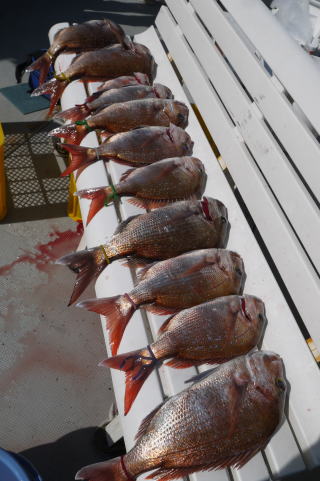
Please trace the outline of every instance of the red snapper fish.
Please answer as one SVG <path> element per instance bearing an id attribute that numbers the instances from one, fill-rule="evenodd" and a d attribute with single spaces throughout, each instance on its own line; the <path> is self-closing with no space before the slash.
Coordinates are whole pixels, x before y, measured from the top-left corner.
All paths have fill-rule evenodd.
<path id="1" fill-rule="evenodd" d="M 132 481 L 141 474 L 153 470 L 146 478 L 161 481 L 182 478 L 195 472 L 232 467 L 241 469 L 257 452 L 264 449 L 283 420 L 286 395 L 286 385 L 283 362 L 279 355 L 268 351 L 257 351 L 234 359 L 214 369 L 194 377 L 190 381 L 195 381 L 193 385 L 165 401 L 151 412 L 142 422 L 136 437 L 136 442 L 132 449 L 125 455 L 108 461 L 84 467 L 76 475 L 76 480 L 99 481 Z"/>
<path id="2" fill-rule="evenodd" d="M 79 121 L 74 124 L 70 124 L 54 129 L 47 135 L 65 138 L 67 142 L 71 143 L 75 145 L 79 145 L 88 132 L 95 130 L 103 130 L 105 136 L 109 137 L 116 133 L 129 131 L 142 126 L 165 126 L 169 127 L 171 123 L 185 129 L 188 123 L 189 108 L 183 103 L 175 100 L 163 99 L 142 99 L 140 100 L 133 100 L 120 103 L 116 103 L 105 108 L 98 113 L 90 117 L 86 120 Z"/>
<path id="3" fill-rule="evenodd" d="M 118 43 L 126 45 L 127 41 L 123 29 L 117 24 L 107 19 L 101 20 L 92 20 L 79 24 L 69 26 L 60 30 L 56 33 L 52 44 L 46 52 L 28 67 L 27 72 L 36 70 L 40 70 L 39 84 L 42 85 L 48 73 L 51 64 L 53 64 L 58 55 L 62 53 L 77 53 L 101 48 L 113 44 Z"/>
<path id="4" fill-rule="evenodd" d="M 68 83 L 74 80 L 93 81 L 105 80 L 125 75 L 131 75 L 137 71 L 147 74 L 151 83 L 154 79 L 156 70 L 156 64 L 148 48 L 140 44 L 132 44 L 126 48 L 122 45 L 118 44 L 83 53 L 75 57 L 68 68 L 63 72 L 54 76 L 54 78 L 43 84 L 33 91 L 31 96 L 37 96 L 45 94 L 51 94 L 50 106 L 48 115 L 50 115 L 61 96 Z"/>
<path id="5" fill-rule="evenodd" d="M 101 160 L 107 161 L 112 160 L 121 164 L 132 166 L 140 166 L 153 163 L 165 158 L 187 156 L 192 154 L 193 148 L 193 142 L 187 132 L 171 123 L 169 127 L 160 127 L 158 126 L 138 128 L 127 132 L 116 134 L 110 137 L 97 148 L 90 148 L 68 144 L 60 144 L 63 148 L 71 153 L 71 158 L 70 165 L 60 176 L 65 176 L 80 168 L 81 170 L 96 161 Z"/>
<path id="6" fill-rule="evenodd" d="M 125 329 L 133 314 L 138 308 L 143 307 L 149 311 L 158 314 L 170 314 L 222 296 L 241 293 L 245 280 L 245 273 L 242 259 L 237 253 L 222 249 L 203 249 L 194 251 L 147 266 L 138 275 L 138 284 L 128 293 L 108 298 L 90 299 L 78 303 L 76 307 L 84 307 L 91 311 L 96 312 L 105 316 L 109 336 L 112 355 L 116 354 Z"/>
<path id="7" fill-rule="evenodd" d="M 176 368 L 184 368 L 197 365 L 222 363 L 235 357 L 246 354 L 258 344 L 266 324 L 265 307 L 263 302 L 259 298 L 248 295 L 241 296 L 235 295 L 229 295 L 181 311 L 166 321 L 160 329 L 158 339 L 146 347 L 138 350 L 118 355 L 104 360 L 100 365 L 122 370 L 126 375 L 126 387 L 124 405 L 124 414 L 126 415 L 145 381 L 157 365 L 167 359 L 172 358 L 166 365 Z"/>
<path id="8" fill-rule="evenodd" d="M 149 79 L 147 75 L 140 72 L 135 72 L 130 76 L 121 76 L 114 79 L 111 79 L 104 82 L 98 87 L 96 92 L 87 97 L 86 102 L 89 102 L 97 98 L 104 92 L 111 89 L 116 89 L 128 86 L 145 85 L 150 85 Z"/>
<path id="9" fill-rule="evenodd" d="M 80 251 L 62 257 L 56 262 L 68 267 L 78 275 L 69 305 L 76 301 L 92 279 L 96 277 L 109 264 L 115 260 L 128 257 L 132 260 L 145 261 L 166 259 L 191 250 L 214 247 L 224 247 L 226 242 L 229 229 L 227 209 L 220 201 L 206 197 L 201 201 L 182 201 L 151 212 L 130 217 L 120 224 L 107 244 L 92 249 Z"/>
<path id="10" fill-rule="evenodd" d="M 86 198 L 91 200 L 87 221 L 87 225 L 98 212 L 112 201 L 125 196 L 134 197 L 127 201 L 141 208 L 150 209 L 161 207 L 174 202 L 191 198 L 200 199 L 205 189 L 207 177 L 205 171 L 204 166 L 200 160 L 194 157 L 176 157 L 158 161 L 158 162 L 134 169 L 130 169 L 123 174 L 118 184 L 109 186 L 94 188 L 79 191 L 75 194 L 82 198 Z"/>
<path id="11" fill-rule="evenodd" d="M 58 120 L 62 119 L 65 120 L 80 121 L 92 114 L 96 114 L 109 106 L 117 103 L 126 102 L 133 100 L 146 99 L 169 99 L 174 97 L 170 89 L 164 85 L 155 83 L 153 86 L 145 85 L 133 85 L 125 87 L 109 89 L 103 92 L 98 98 L 94 98 L 89 100 L 87 99 L 84 104 L 80 104 L 76 106 L 56 114 L 54 118 Z"/>

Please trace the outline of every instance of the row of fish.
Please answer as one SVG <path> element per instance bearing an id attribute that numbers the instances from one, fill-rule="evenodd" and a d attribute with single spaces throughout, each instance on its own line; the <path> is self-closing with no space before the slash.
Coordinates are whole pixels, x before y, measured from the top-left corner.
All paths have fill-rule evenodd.
<path id="1" fill-rule="evenodd" d="M 100 364 L 124 371 L 126 376 L 124 410 L 126 415 L 143 385 L 155 367 L 166 360 L 169 367 L 181 368 L 203 364 L 222 364 L 192 379 L 193 385 L 165 402 L 149 414 L 141 424 L 135 445 L 125 456 L 84 468 L 78 472 L 76 478 L 92 481 L 128 481 L 147 471 L 157 470 L 147 477 L 165 481 L 201 470 L 243 466 L 255 453 L 264 448 L 281 422 L 286 391 L 283 363 L 278 354 L 262 351 L 252 351 L 259 343 L 266 325 L 265 307 L 262 300 L 254 296 L 242 294 L 246 277 L 243 260 L 237 253 L 226 249 L 230 227 L 227 209 L 221 201 L 202 196 L 205 190 L 206 174 L 202 161 L 192 156 L 193 142 L 184 130 L 188 122 L 188 107 L 174 98 L 167 86 L 153 83 L 156 67 L 153 57 L 145 46 L 131 42 L 119 26 L 107 20 L 86 22 L 59 31 L 50 49 L 30 67 L 42 69 L 40 79 L 42 83 L 50 63 L 62 52 L 79 52 L 68 69 L 37 89 L 33 94 L 51 93 L 51 112 L 67 84 L 74 79 L 104 81 L 100 88 L 83 103 L 56 115 L 57 119 L 75 122 L 55 129 L 50 134 L 67 139 L 64 148 L 71 153 L 71 161 L 63 176 L 77 170 L 77 177 L 87 166 L 100 159 L 114 161 L 134 167 L 124 173 L 118 184 L 80 191 L 78 197 L 92 199 L 86 224 L 105 206 L 123 196 L 131 197 L 130 202 L 140 207 L 154 210 L 131 217 L 122 222 L 106 244 L 64 256 L 58 261 L 78 274 L 69 304 L 76 302 L 89 283 L 113 261 L 123 258 L 132 267 L 142 267 L 137 273 L 137 283 L 131 291 L 114 297 L 81 301 L 77 306 L 105 315 L 109 336 L 112 356 Z M 153 313 L 171 315 L 160 329 L 158 337 L 152 344 L 128 353 L 117 354 L 124 331 L 134 312 L 141 307 Z M 78 146 L 88 132 L 97 129 L 105 140 L 97 149 Z"/>

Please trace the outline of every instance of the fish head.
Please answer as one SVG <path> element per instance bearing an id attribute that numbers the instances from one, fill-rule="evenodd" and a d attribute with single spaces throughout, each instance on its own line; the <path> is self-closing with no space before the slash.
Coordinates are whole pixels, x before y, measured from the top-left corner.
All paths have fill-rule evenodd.
<path id="1" fill-rule="evenodd" d="M 165 105 L 164 109 L 163 109 L 169 120 L 169 121 L 182 128 L 185 128 L 188 124 L 188 120 L 189 110 L 187 106 L 183 103 L 179 101 L 172 100 L 168 100 Z"/>
<path id="2" fill-rule="evenodd" d="M 158 98 L 167 99 L 172 99 L 173 97 L 173 95 L 170 89 L 167 87 L 161 84 L 155 83 L 153 87 L 153 90 L 156 95 Z"/>
<path id="3" fill-rule="evenodd" d="M 226 256 L 220 256 L 220 260 L 221 268 L 231 272 L 233 277 L 234 285 L 238 287 L 238 291 L 239 293 L 243 292 L 243 288 L 245 283 L 246 278 L 246 274 L 243 261 L 240 255 L 233 251 L 226 251 Z M 217 249 L 223 252 L 225 251 L 221 249 Z"/>
<path id="4" fill-rule="evenodd" d="M 246 364 L 252 384 L 253 390 L 253 395 L 261 401 L 268 402 L 276 402 L 281 410 L 283 409 L 287 388 L 285 377 L 283 361 L 279 355 L 270 351 L 256 351 L 246 356 Z"/>
<path id="5" fill-rule="evenodd" d="M 265 306 L 262 300 L 252 295 L 244 295 L 237 298 L 239 300 L 237 316 L 234 328 L 235 338 L 240 340 L 242 342 L 246 342 L 249 346 L 253 347 L 257 345 L 261 337 L 262 333 L 267 321 L 265 313 Z"/>
<path id="6" fill-rule="evenodd" d="M 166 133 L 168 137 L 169 137 L 171 141 L 176 147 L 181 156 L 191 155 L 192 153 L 194 143 L 191 139 L 187 132 L 181 128 L 171 123 L 170 122 L 170 126 L 166 129 Z"/>

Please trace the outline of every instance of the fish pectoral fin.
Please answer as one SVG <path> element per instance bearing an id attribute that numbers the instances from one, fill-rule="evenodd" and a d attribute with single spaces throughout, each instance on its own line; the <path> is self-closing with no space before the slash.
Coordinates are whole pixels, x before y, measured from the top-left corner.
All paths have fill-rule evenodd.
<path id="1" fill-rule="evenodd" d="M 138 441 L 145 433 L 150 423 L 155 415 L 163 405 L 166 402 L 164 401 L 161 403 L 145 417 L 142 421 L 140 425 L 137 433 L 135 437 L 135 440 Z"/>
<path id="2" fill-rule="evenodd" d="M 233 373 L 232 378 L 232 382 L 228 388 L 228 393 L 230 416 L 230 425 L 228 431 L 227 437 L 231 438 L 233 435 L 237 425 L 239 409 L 248 384 L 250 380 L 246 373 Z"/>

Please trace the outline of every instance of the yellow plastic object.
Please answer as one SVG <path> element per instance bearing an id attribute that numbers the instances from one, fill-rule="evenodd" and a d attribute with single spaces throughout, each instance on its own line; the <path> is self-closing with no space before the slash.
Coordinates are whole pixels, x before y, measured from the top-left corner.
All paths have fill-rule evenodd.
<path id="1" fill-rule="evenodd" d="M 78 197 L 73 195 L 76 190 L 76 184 L 75 179 L 73 174 L 70 175 L 69 192 L 68 207 L 67 212 L 69 217 L 75 221 L 80 222 L 78 221 L 82 221 L 80 206 Z"/>
<path id="2" fill-rule="evenodd" d="M 6 191 L 6 181 L 4 167 L 4 136 L 1 124 L 0 125 L 0 220 L 4 218 L 7 212 Z"/>

